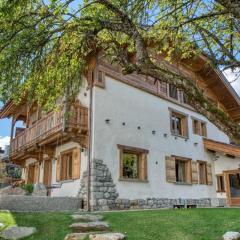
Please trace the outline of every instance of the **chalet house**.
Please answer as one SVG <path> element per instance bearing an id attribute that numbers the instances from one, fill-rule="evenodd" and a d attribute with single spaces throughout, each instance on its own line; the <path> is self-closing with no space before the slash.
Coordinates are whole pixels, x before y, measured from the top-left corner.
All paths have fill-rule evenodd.
<path id="1" fill-rule="evenodd" d="M 69 117 L 65 119 L 63 110 L 45 113 L 41 108 L 34 104 L 30 105 L 24 102 L 18 107 L 11 100 L 0 110 L 0 118 L 12 118 L 11 145 L 10 156 L 12 161 L 21 165 L 23 169 L 23 178 L 29 183 L 44 183 L 49 189 L 49 196 L 80 196 L 91 209 L 114 209 L 171 207 L 176 205 L 192 207 L 201 206 L 240 205 L 240 147 L 231 143 L 230 138 L 205 117 L 197 112 L 189 105 L 183 91 L 170 84 L 163 82 L 155 82 L 153 78 L 136 75 L 123 75 L 118 68 L 99 60 L 94 69 L 88 75 L 78 94 L 76 102 L 71 105 Z M 203 59 L 199 57 L 191 62 L 171 67 L 176 68 L 194 81 L 197 86 L 203 90 L 206 96 L 220 108 L 225 110 L 232 119 L 236 122 L 240 120 L 240 99 L 221 73 L 211 68 L 206 69 Z M 23 121 L 25 128 L 16 128 L 15 123 L 19 120 Z"/>

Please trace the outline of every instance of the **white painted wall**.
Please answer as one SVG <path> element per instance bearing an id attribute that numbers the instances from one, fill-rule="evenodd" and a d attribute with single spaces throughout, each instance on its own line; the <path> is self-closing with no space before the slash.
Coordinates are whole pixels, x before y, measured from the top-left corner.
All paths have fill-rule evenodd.
<path id="1" fill-rule="evenodd" d="M 213 164 L 213 160 L 210 154 L 206 153 L 203 146 L 202 137 L 193 134 L 192 129 L 192 121 L 191 116 L 201 119 L 207 122 L 207 128 L 208 138 L 219 141 L 229 143 L 229 139 L 224 133 L 220 131 L 202 115 L 178 105 L 165 100 L 110 78 L 106 77 L 106 89 L 94 87 L 93 106 L 93 158 L 101 159 L 106 163 L 110 170 L 120 198 L 127 198 L 131 199 L 152 197 L 183 198 L 203 198 L 207 197 L 216 198 L 216 192 L 215 186 L 197 185 L 188 186 L 184 185 L 178 185 L 166 182 L 165 169 L 165 156 L 176 155 L 191 158 L 194 160 L 204 160 Z M 117 144 L 149 149 L 148 162 L 148 183 L 140 183 L 119 181 L 119 153 L 117 148 Z M 188 119 L 189 137 L 187 141 L 180 137 L 176 138 L 171 135 L 170 128 L 169 107 L 177 110 L 189 115 Z M 222 160 L 223 170 L 230 160 L 227 158 Z M 105 119 L 110 119 L 110 124 L 105 123 Z M 121 125 L 123 121 L 127 124 L 125 126 Z M 155 135 L 152 134 L 152 130 L 156 131 Z M 240 163 L 240 159 L 236 159 L 237 162 Z M 166 132 L 167 137 L 163 137 Z M 136 129 L 140 126 L 141 130 Z"/>

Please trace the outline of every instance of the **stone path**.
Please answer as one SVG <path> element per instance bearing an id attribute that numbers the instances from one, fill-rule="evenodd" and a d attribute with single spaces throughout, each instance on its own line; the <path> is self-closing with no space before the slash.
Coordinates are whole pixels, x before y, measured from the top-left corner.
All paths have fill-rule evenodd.
<path id="1" fill-rule="evenodd" d="M 66 235 L 65 240 L 83 240 L 87 239 L 92 240 L 122 240 L 126 239 L 126 235 L 119 233 L 106 232 L 109 231 L 109 225 L 107 222 L 101 221 L 103 220 L 103 216 L 99 215 L 87 214 L 83 214 L 77 213 L 73 215 L 72 214 L 73 221 L 78 221 L 76 222 L 75 222 L 69 226 L 73 231 L 73 233 Z"/>
<path id="2" fill-rule="evenodd" d="M 23 238 L 31 235 L 35 233 L 36 232 L 36 228 L 32 227 L 20 227 L 14 226 L 2 231 L 1 236 L 4 239 L 14 240 Z"/>

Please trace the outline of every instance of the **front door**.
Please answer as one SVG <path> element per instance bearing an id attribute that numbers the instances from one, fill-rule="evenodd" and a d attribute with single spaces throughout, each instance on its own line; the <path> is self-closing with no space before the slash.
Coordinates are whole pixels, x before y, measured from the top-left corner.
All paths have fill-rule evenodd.
<path id="1" fill-rule="evenodd" d="M 44 183 L 46 186 L 50 186 L 51 185 L 52 171 L 52 161 L 50 160 L 45 160 L 44 165 Z"/>
<path id="2" fill-rule="evenodd" d="M 231 205 L 240 205 L 240 169 L 238 170 L 229 171 L 225 172 L 226 185 L 226 189 L 228 200 L 228 204 Z"/>

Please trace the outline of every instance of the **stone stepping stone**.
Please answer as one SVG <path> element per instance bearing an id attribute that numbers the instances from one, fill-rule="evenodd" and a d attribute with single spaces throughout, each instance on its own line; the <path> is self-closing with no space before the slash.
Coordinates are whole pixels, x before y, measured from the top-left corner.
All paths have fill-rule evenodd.
<path id="1" fill-rule="evenodd" d="M 223 236 L 223 240 L 240 240 L 240 233 L 238 232 L 226 232 Z"/>
<path id="2" fill-rule="evenodd" d="M 92 234 L 89 236 L 89 240 L 122 240 L 126 239 L 126 236 L 124 234 L 118 233 L 105 233 L 103 234 Z"/>
<path id="3" fill-rule="evenodd" d="M 88 235 L 87 233 L 73 233 L 66 235 L 66 236 L 64 240 L 81 240 L 85 239 Z"/>
<path id="4" fill-rule="evenodd" d="M 99 215 L 83 214 L 75 215 L 77 214 L 73 215 L 72 214 L 72 218 L 77 221 L 81 221 L 94 222 L 99 221 L 103 219 L 103 216 Z"/>
<path id="5" fill-rule="evenodd" d="M 14 226 L 2 231 L 1 236 L 2 238 L 10 240 L 15 240 L 30 236 L 36 232 L 36 228 L 34 227 L 20 227 Z"/>
<path id="6" fill-rule="evenodd" d="M 100 231 L 104 231 L 108 229 L 109 227 L 108 223 L 106 222 L 98 221 L 96 222 L 85 222 L 73 223 L 70 227 L 72 230 L 85 233 L 85 232 Z"/>

